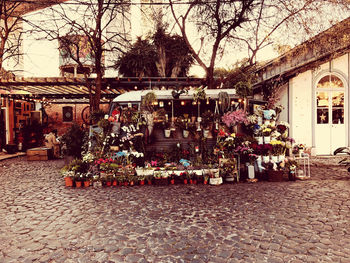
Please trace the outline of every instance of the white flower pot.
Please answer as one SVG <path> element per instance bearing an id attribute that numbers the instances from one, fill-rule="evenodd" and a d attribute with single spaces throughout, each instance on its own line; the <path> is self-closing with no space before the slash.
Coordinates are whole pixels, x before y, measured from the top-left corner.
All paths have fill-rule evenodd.
<path id="1" fill-rule="evenodd" d="M 165 137 L 168 138 L 170 137 L 171 131 L 170 129 L 165 129 L 164 132 Z"/>
<path id="2" fill-rule="evenodd" d="M 223 183 L 222 177 L 217 177 L 219 178 L 210 178 L 209 180 L 209 184 L 212 185 L 219 185 Z"/>
<path id="3" fill-rule="evenodd" d="M 269 144 L 271 140 L 271 137 L 269 136 L 265 136 L 263 137 L 264 141 L 265 144 Z"/>
<path id="4" fill-rule="evenodd" d="M 248 178 L 250 179 L 254 179 L 255 177 L 254 165 L 248 165 Z"/>
<path id="5" fill-rule="evenodd" d="M 284 162 L 285 158 L 285 155 L 279 155 L 278 158 L 279 163 L 280 162 Z"/>
<path id="6" fill-rule="evenodd" d="M 270 156 L 262 156 L 262 159 L 264 163 L 269 163 L 270 161 Z"/>
<path id="7" fill-rule="evenodd" d="M 209 134 L 209 130 L 205 129 L 203 131 L 203 136 L 204 138 L 208 138 Z"/>
<path id="8" fill-rule="evenodd" d="M 186 138 L 189 136 L 189 131 L 187 130 L 183 130 L 183 137 Z"/>
<path id="9" fill-rule="evenodd" d="M 275 163 L 279 162 L 278 161 L 278 156 L 272 155 L 271 157 L 271 161 Z"/>
<path id="10" fill-rule="evenodd" d="M 259 145 L 263 144 L 264 140 L 262 136 L 258 136 L 257 138 L 256 136 L 256 139 Z"/>

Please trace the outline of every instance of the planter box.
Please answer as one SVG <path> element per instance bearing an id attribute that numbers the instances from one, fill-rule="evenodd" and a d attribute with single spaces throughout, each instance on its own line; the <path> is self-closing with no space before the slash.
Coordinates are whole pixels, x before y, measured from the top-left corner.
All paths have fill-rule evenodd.
<path id="1" fill-rule="evenodd" d="M 267 171 L 268 181 L 273 182 L 278 182 L 287 181 L 289 180 L 288 175 L 288 173 L 284 171 L 279 171 L 269 170 Z"/>
<path id="2" fill-rule="evenodd" d="M 223 181 L 222 177 L 218 177 L 220 178 L 210 178 L 209 180 L 209 184 L 212 185 L 220 185 L 224 182 Z"/>
<path id="3" fill-rule="evenodd" d="M 49 148 L 44 148 L 44 147 L 42 148 L 36 148 L 28 149 L 27 152 L 27 159 L 28 161 L 43 160 L 48 160 L 49 158 Z"/>

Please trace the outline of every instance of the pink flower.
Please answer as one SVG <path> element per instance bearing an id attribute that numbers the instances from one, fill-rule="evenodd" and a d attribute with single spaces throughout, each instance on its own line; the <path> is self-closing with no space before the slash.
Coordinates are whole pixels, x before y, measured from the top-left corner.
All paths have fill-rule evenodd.
<path id="1" fill-rule="evenodd" d="M 248 120 L 245 112 L 241 109 L 239 110 L 225 113 L 222 117 L 222 120 L 228 127 L 233 126 L 240 123 L 243 123 L 247 125 L 249 122 L 249 120 Z"/>

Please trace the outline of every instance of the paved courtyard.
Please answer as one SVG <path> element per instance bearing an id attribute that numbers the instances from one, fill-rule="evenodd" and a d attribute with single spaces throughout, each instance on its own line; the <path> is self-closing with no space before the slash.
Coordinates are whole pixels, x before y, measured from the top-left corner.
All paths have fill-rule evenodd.
<path id="1" fill-rule="evenodd" d="M 312 179 L 307 181 L 285 182 L 277 183 L 265 182 L 215 186 L 193 185 L 119 187 L 78 189 L 66 188 L 58 170 L 64 165 L 62 160 L 39 162 L 27 162 L 25 156 L 0 162 L 0 262 L 181 262 L 350 262 L 350 178 L 344 168 L 330 165 L 313 165 L 312 170 Z"/>

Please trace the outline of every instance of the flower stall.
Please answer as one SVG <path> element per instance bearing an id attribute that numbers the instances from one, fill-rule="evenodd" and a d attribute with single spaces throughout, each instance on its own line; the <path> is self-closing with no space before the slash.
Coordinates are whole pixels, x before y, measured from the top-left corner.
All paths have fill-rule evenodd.
<path id="1" fill-rule="evenodd" d="M 182 90 L 149 90 L 129 92 L 116 98 L 111 105 L 109 113 L 95 122 L 90 128 L 90 139 L 81 159 L 74 160 L 62 170 L 69 185 L 81 186 L 80 182 L 89 181 L 84 185 L 111 186 L 127 186 L 151 184 L 157 185 L 180 184 L 207 184 L 216 185 L 256 179 L 276 181 L 278 176 L 285 177 L 295 172 L 297 165 L 288 157 L 294 141 L 288 137 L 288 123 L 278 121 L 278 109 L 268 109 L 263 106 L 256 107 L 250 112 L 246 100 L 238 99 L 233 90 L 218 89 L 212 90 L 201 88 Z"/>

